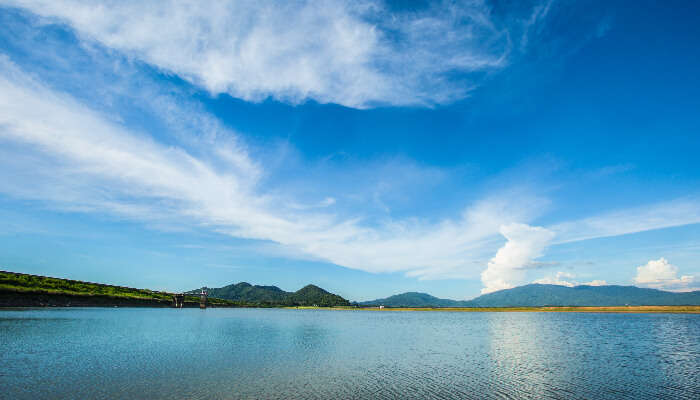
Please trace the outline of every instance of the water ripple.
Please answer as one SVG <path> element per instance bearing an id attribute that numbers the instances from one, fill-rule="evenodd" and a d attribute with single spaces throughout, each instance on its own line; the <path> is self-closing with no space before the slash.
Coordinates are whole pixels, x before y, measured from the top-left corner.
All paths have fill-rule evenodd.
<path id="1" fill-rule="evenodd" d="M 0 311 L 0 398 L 23 399 L 95 398 L 208 399 L 397 399 L 700 399 L 700 316 L 661 314 L 493 313 L 376 312 L 344 311 L 224 309 L 197 310 L 143 309 L 72 309 L 52 310 Z"/>

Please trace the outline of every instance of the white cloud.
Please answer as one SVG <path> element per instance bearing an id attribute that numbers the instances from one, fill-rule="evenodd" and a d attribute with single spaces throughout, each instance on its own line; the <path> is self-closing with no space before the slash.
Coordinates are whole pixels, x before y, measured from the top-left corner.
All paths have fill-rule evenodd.
<path id="1" fill-rule="evenodd" d="M 437 3 L 425 10 L 400 13 L 390 11 L 380 1 L 222 1 L 212 2 L 190 1 L 104 1 L 99 3 L 75 0 L 3 0 L 4 4 L 20 7 L 44 17 L 56 18 L 74 28 L 81 37 L 119 51 L 181 77 L 215 94 L 224 93 L 246 100 L 259 101 L 269 97 L 293 103 L 311 99 L 362 108 L 378 104 L 407 105 L 426 105 L 449 102 L 466 96 L 472 85 L 465 81 L 454 82 L 448 77 L 460 73 L 482 72 L 505 66 L 509 44 L 508 30 L 492 21 L 489 7 L 481 0 Z"/>
<path id="2" fill-rule="evenodd" d="M 162 144 L 143 132 L 124 126 L 120 115 L 101 114 L 70 97 L 46 88 L 2 58 L 0 67 L 0 191 L 17 197 L 39 201 L 70 211 L 110 213 L 152 223 L 168 222 L 172 225 L 199 224 L 233 236 L 275 242 L 287 253 L 328 261 L 347 267 L 373 272 L 403 272 L 422 279 L 474 278 L 484 266 L 473 261 L 487 259 L 502 245 L 481 276 L 488 291 L 509 287 L 522 281 L 524 270 L 541 264 L 534 261 L 554 239 L 561 242 L 616 235 L 696 222 L 700 222 L 700 202 L 691 198 L 611 213 L 544 228 L 525 226 L 544 211 L 546 199 L 517 192 L 503 192 L 474 202 L 458 217 L 437 222 L 411 218 L 374 223 L 362 215 L 351 218 L 342 218 L 333 213 L 339 202 L 325 194 L 312 201 L 296 202 L 290 193 L 270 193 L 261 189 L 260 179 L 267 172 L 236 139 L 235 133 L 224 130 L 213 117 L 162 98 L 154 108 L 164 112 L 165 125 L 183 135 L 196 126 L 203 134 L 191 135 L 189 145 L 198 140 L 206 142 L 194 151 L 179 144 Z M 508 239 L 505 246 L 499 232 Z M 405 194 L 403 186 L 397 193 Z"/>
<path id="3" fill-rule="evenodd" d="M 481 292 L 483 294 L 512 287 L 522 281 L 524 274 L 524 268 L 536 258 L 542 255 L 545 248 L 554 237 L 554 233 L 542 227 L 534 227 L 523 224 L 510 224 L 501 226 L 500 233 L 508 240 L 488 263 L 487 269 L 482 272 L 481 279 L 484 286 Z"/>
<path id="4" fill-rule="evenodd" d="M 546 284 L 557 285 L 571 287 L 582 285 L 593 286 L 604 286 L 608 283 L 604 280 L 592 280 L 594 281 L 580 283 L 573 279 L 577 276 L 573 273 L 569 273 L 560 271 L 553 276 L 549 276 L 535 280 L 531 283 Z"/>
<path id="5" fill-rule="evenodd" d="M 565 243 L 605 237 L 609 237 L 683 225 L 700 223 L 700 199 L 693 197 L 688 197 L 616 211 L 603 213 L 599 215 L 553 225 L 548 228 L 558 233 L 556 243 Z"/>
<path id="6" fill-rule="evenodd" d="M 552 5 L 553 0 L 549 0 L 540 4 L 539 4 L 534 7 L 530 16 L 525 22 L 523 32 L 521 38 L 520 45 L 521 51 L 525 50 L 528 44 L 530 32 L 531 28 L 537 25 L 537 23 L 545 18 L 549 12 Z"/>
<path id="7" fill-rule="evenodd" d="M 637 274 L 633 280 L 634 284 L 638 286 L 646 287 L 665 290 L 682 291 L 695 290 L 691 286 L 694 282 L 694 277 L 687 275 L 678 277 L 678 268 L 670 263 L 663 257 L 656 260 L 651 260 L 645 265 L 637 267 Z"/>
<path id="8" fill-rule="evenodd" d="M 593 281 L 581 283 L 581 285 L 596 286 L 605 286 L 609 284 L 604 280 L 593 280 Z"/>
<path id="9" fill-rule="evenodd" d="M 332 206 L 336 203 L 336 199 L 332 197 L 327 197 L 322 200 L 314 204 L 299 204 L 293 203 L 289 205 L 289 207 L 298 210 L 305 210 L 317 208 L 324 208 Z"/>
<path id="10" fill-rule="evenodd" d="M 237 237 L 270 241 L 318 259 L 326 260 L 342 266 L 373 272 L 406 272 L 419 278 L 466 277 L 476 273 L 472 260 L 496 249 L 498 229 L 515 221 L 526 222 L 542 211 L 542 202 L 532 196 L 525 201 L 522 193 L 507 193 L 475 202 L 456 219 L 431 222 L 415 218 L 385 221 L 377 225 L 368 225 L 360 218 L 341 219 L 329 211 L 334 201 L 329 197 L 317 203 L 321 208 L 297 209 L 282 196 L 261 191 L 259 183 L 260 166 L 250 158 L 244 147 L 236 145 L 235 134 L 220 135 L 224 140 L 207 139 L 207 144 L 196 156 L 182 147 L 161 144 L 150 137 L 131 130 L 65 95 L 51 90 L 29 77 L 5 59 L 0 59 L 0 155 L 0 191 L 12 196 L 39 201 L 50 206 L 71 211 L 107 213 L 140 220 L 184 226 L 195 224 Z"/>
<path id="11" fill-rule="evenodd" d="M 533 281 L 533 283 L 544 284 L 558 285 L 570 287 L 576 286 L 577 284 L 576 282 L 568 281 L 564 279 L 570 279 L 576 277 L 573 274 L 559 271 L 554 277 L 550 276 L 538 279 Z"/>

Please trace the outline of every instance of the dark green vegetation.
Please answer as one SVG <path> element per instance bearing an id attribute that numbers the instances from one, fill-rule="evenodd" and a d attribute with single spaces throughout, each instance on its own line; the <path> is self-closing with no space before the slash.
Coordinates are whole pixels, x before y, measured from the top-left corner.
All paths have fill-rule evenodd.
<path id="1" fill-rule="evenodd" d="M 260 306 L 320 306 L 324 307 L 343 306 L 350 306 L 349 301 L 337 295 L 330 293 L 319 287 L 314 285 L 308 285 L 301 289 L 295 292 L 287 292 L 275 286 L 266 286 L 252 285 L 242 281 L 241 283 L 233 284 L 219 288 L 207 288 L 210 297 L 218 298 Z M 196 289 L 187 293 L 197 293 Z"/>
<path id="2" fill-rule="evenodd" d="M 671 306 L 700 305 L 700 291 L 677 293 L 631 286 L 585 286 L 568 287 L 556 285 L 531 284 L 504 290 L 483 295 L 471 300 L 460 301 L 436 298 L 427 294 L 411 292 L 371 301 L 359 303 L 363 305 L 384 305 L 388 307 L 536 307 L 559 306 L 592 306 L 596 307 L 611 306 Z"/>
<path id="3" fill-rule="evenodd" d="M 0 271 L 0 306 L 42 306 L 46 305 L 59 306 L 136 306 L 169 307 L 172 303 L 172 293 L 87 282 L 10 272 Z M 221 299 L 209 299 L 207 303 L 211 306 L 235 306 L 240 304 Z M 192 296 L 187 296 L 184 303 L 188 306 L 198 306 L 199 298 Z"/>

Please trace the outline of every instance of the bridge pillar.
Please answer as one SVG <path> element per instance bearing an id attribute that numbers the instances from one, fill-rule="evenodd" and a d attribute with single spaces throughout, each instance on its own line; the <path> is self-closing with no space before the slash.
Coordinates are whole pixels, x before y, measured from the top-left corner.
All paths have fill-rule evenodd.
<path id="1" fill-rule="evenodd" d="M 184 304 L 184 294 L 174 294 L 173 297 L 173 307 L 176 308 L 182 308 Z"/>

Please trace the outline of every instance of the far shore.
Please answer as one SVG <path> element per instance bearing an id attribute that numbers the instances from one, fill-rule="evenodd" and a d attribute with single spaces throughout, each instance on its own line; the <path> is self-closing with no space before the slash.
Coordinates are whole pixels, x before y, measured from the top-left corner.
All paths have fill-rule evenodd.
<path id="1" fill-rule="evenodd" d="M 593 313 L 673 313 L 700 314 L 700 306 L 607 306 L 585 307 L 553 307 L 498 307 L 468 308 L 430 308 L 412 307 L 390 308 L 386 307 L 382 308 L 376 307 L 335 307 L 331 308 L 321 307 L 284 307 L 295 309 L 322 309 L 345 310 L 370 311 L 428 311 L 451 312 L 570 312 Z"/>

